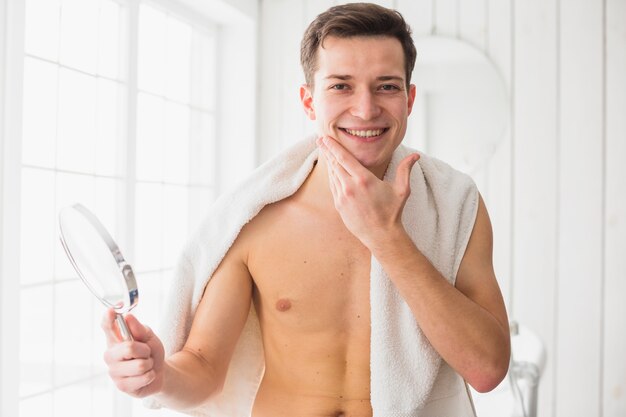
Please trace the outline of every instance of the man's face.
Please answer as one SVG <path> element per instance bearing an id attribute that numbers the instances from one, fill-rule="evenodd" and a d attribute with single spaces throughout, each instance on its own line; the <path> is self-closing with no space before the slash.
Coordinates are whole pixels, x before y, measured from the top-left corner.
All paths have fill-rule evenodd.
<path id="1" fill-rule="evenodd" d="M 357 37 L 345 38 L 329 37 L 319 49 L 317 57 L 318 69 L 314 75 L 314 89 L 303 85 L 300 91 L 302 102 L 309 118 L 316 121 L 319 135 L 331 136 L 347 149 L 361 164 L 377 174 L 383 175 L 393 152 L 401 142 L 406 132 L 407 118 L 411 111 L 415 95 L 415 86 L 411 85 L 407 92 L 403 50 L 399 41 L 391 37 Z"/>

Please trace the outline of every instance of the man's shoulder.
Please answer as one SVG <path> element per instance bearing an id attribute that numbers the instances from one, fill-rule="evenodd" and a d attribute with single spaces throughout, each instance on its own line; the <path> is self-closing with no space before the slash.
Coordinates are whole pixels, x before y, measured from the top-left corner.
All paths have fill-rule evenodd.
<path id="1" fill-rule="evenodd" d="M 287 198 L 276 202 L 265 205 L 250 221 L 243 226 L 241 234 L 253 234 L 267 231 L 268 228 L 275 224 L 276 220 L 280 218 L 284 214 L 288 207 L 289 196 Z"/>
<path id="2" fill-rule="evenodd" d="M 286 228 L 303 221 L 305 217 L 309 219 L 313 217 L 319 218 L 322 214 L 316 205 L 312 203 L 312 196 L 302 187 L 292 194 L 262 207 L 258 213 L 244 226 L 244 230 L 248 233 L 252 231 L 259 233 L 271 232 L 271 228 Z"/>

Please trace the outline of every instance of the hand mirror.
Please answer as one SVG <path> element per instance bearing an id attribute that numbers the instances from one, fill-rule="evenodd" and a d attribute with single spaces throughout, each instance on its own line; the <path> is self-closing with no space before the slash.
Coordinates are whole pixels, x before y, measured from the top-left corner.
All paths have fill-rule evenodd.
<path id="1" fill-rule="evenodd" d="M 118 246 L 106 229 L 94 214 L 81 204 L 75 204 L 62 209 L 59 214 L 60 239 L 64 249 L 71 263 L 79 276 L 92 293 L 106 306 L 113 308 L 116 313 L 116 321 L 121 335 L 124 340 L 133 340 L 132 336 L 122 315 L 135 307 L 138 301 L 138 293 L 136 281 L 131 266 L 125 260 Z"/>

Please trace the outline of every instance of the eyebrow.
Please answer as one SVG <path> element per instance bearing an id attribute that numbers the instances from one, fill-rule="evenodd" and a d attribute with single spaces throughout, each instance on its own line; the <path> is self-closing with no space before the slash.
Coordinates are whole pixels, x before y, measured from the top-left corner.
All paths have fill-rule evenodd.
<path id="1" fill-rule="evenodd" d="M 383 81 L 390 81 L 394 80 L 396 81 L 403 82 L 405 81 L 403 77 L 398 76 L 386 75 L 388 76 L 383 76 L 377 77 L 378 80 Z"/>
<path id="2" fill-rule="evenodd" d="M 376 78 L 379 81 L 389 81 L 393 80 L 401 82 L 404 82 L 404 78 L 399 76 L 388 75 L 384 75 Z M 323 79 L 328 80 L 333 79 L 346 80 L 350 80 L 354 78 L 350 75 L 331 74 Z"/>

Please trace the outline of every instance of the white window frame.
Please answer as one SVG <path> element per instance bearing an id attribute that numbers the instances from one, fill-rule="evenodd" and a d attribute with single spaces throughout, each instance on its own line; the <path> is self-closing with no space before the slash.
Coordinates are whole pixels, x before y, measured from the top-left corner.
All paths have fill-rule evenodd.
<path id="1" fill-rule="evenodd" d="M 13 139 L 21 137 L 21 122 L 24 34 L 23 30 L 24 14 L 24 3 L 17 0 L 0 0 L 0 21 L 4 29 L 0 35 L 0 55 L 2 67 L 0 71 L 0 97 L 4 98 L 0 106 L 0 160 L 1 164 L 0 175 L 0 266 L 1 270 L 0 281 L 0 414 L 4 416 L 18 415 L 19 398 L 18 387 L 14 378 L 19 377 L 19 330 L 19 285 L 19 236 L 21 165 L 21 141 Z"/>
<path id="2" fill-rule="evenodd" d="M 0 416 L 19 416 L 19 323 L 20 299 L 19 295 L 20 251 L 20 214 L 22 91 L 23 80 L 25 7 L 23 0 L 0 0 Z M 216 75 L 229 74 L 228 92 L 218 91 L 217 119 L 218 159 L 216 193 L 220 192 L 241 180 L 258 162 L 256 158 L 256 113 L 258 0 L 148 0 L 197 21 L 198 12 L 207 19 L 218 19 L 220 26 L 218 55 L 221 62 Z M 135 141 L 135 116 L 127 113 L 128 141 Z M 129 100 L 136 101 L 136 80 L 128 79 Z M 128 6 L 131 13 L 138 11 L 138 0 L 118 0 Z M 115 412 L 127 416 L 129 402 L 123 401 Z M 136 74 L 136 59 L 129 64 L 129 74 Z M 130 45 L 130 56 L 136 56 L 137 43 Z M 134 196 L 127 199 L 128 204 L 134 204 Z M 138 30 L 131 25 L 126 25 L 126 30 Z M 135 103 L 128 103 L 129 109 L 136 109 Z M 134 155 L 128 154 L 126 160 L 133 161 Z M 133 206 L 127 208 L 129 213 L 134 213 Z M 133 152 L 134 142 L 127 147 Z M 136 40 L 137 36 L 128 36 Z"/>

